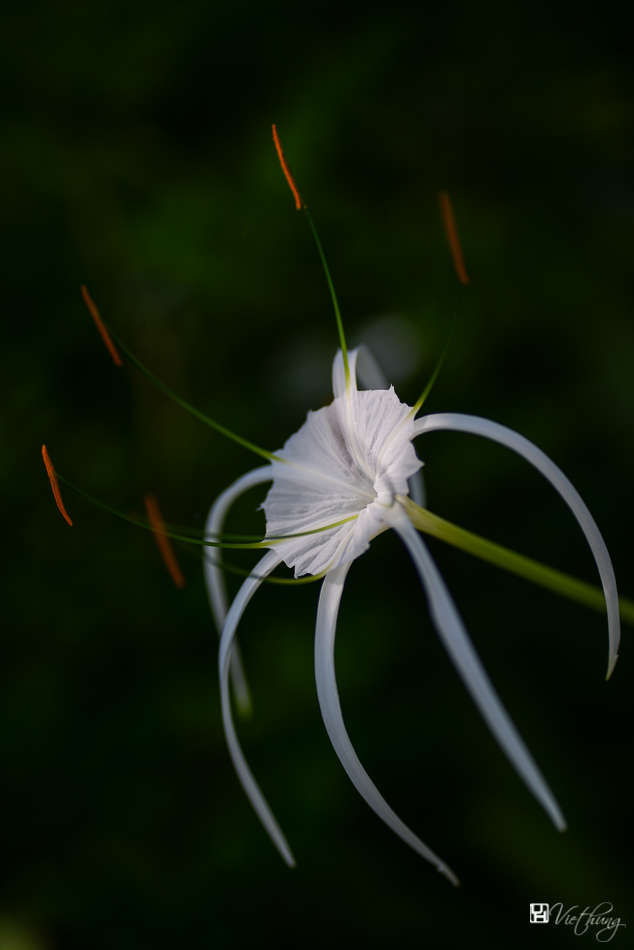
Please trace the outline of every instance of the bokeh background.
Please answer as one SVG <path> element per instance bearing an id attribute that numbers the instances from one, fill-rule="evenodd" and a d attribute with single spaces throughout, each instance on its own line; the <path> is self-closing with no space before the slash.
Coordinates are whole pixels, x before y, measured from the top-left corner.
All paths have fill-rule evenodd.
<path id="1" fill-rule="evenodd" d="M 458 872 L 463 886 L 455 891 L 379 822 L 351 786 L 327 740 L 315 696 L 312 653 L 318 585 L 262 588 L 243 619 L 241 641 L 254 699 L 254 717 L 238 728 L 248 759 L 294 849 L 299 867 L 288 871 L 261 828 L 233 773 L 221 727 L 213 630 L 197 551 L 179 552 L 188 587 L 175 589 L 148 534 L 64 491 L 72 530 L 55 509 L 39 450 L 45 441 L 58 470 L 101 500 L 127 512 L 141 512 L 144 492 L 155 491 L 168 520 L 199 528 L 215 495 L 258 460 L 189 417 L 132 368 L 114 369 L 79 298 L 84 282 L 112 325 L 156 374 L 191 402 L 247 438 L 275 450 L 330 395 L 329 367 L 338 343 L 328 293 L 307 224 L 296 212 L 272 147 L 269 124 L 275 121 L 329 257 L 350 342 L 369 341 L 405 401 L 415 402 L 436 362 L 457 308 L 457 331 L 427 408 L 484 415 L 520 431 L 547 451 L 579 488 L 605 536 L 623 595 L 632 596 L 633 263 L 633 76 L 629 36 L 610 5 L 532 2 L 323 5 L 94 0 L 90 3 L 25 1 L 4 14 L 1 34 L 2 384 L 3 616 L 0 715 L 3 798 L 0 921 L 1 950 L 273 945 L 277 947 L 568 945 L 572 928 L 529 925 L 529 902 L 592 906 L 608 900 L 630 931 L 634 926 L 631 798 L 632 657 L 627 626 L 617 672 L 606 685 L 606 620 L 435 542 L 430 545 L 494 682 L 552 786 L 570 823 L 559 836 L 492 741 L 437 640 L 413 568 L 395 537 L 382 535 L 350 573 L 339 622 L 337 664 L 343 711 L 359 756 L 393 808 Z M 580 531 L 554 490 L 510 452 L 468 436 L 441 433 L 421 441 L 431 510 L 459 524 L 594 583 L 597 573 Z M 472 285 L 458 292 L 438 215 L 437 191 L 452 195 Z M 261 493 L 254 491 L 235 509 L 234 530 L 262 530 Z"/>

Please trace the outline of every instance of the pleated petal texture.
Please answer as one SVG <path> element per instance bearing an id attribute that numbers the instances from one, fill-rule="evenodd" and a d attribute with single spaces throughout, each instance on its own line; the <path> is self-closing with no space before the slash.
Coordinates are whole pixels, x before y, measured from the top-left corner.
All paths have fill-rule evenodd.
<path id="1" fill-rule="evenodd" d="M 393 389 L 357 391 L 355 382 L 328 406 L 308 415 L 305 423 L 275 455 L 282 459 L 271 462 L 273 484 L 263 505 L 267 521 L 267 536 L 287 566 L 295 568 L 295 576 L 318 573 L 352 561 L 368 549 L 370 540 L 384 529 L 381 517 L 382 503 L 395 494 L 408 494 L 408 481 L 422 466 L 411 443 L 414 433 L 414 423 L 410 407 L 400 402 Z M 336 359 L 333 371 L 336 391 L 341 391 L 342 376 Z M 302 537 L 287 537 L 311 531 Z"/>

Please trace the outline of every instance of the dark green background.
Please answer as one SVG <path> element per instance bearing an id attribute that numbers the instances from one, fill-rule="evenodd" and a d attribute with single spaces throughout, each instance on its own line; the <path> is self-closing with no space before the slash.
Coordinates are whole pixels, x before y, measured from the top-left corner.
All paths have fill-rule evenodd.
<path id="1" fill-rule="evenodd" d="M 608 900 L 625 923 L 612 944 L 624 946 L 632 929 L 632 660 L 627 627 L 616 675 L 606 686 L 607 637 L 605 619 L 438 544 L 430 545 L 483 660 L 564 809 L 570 830 L 559 836 L 496 747 L 438 643 L 411 563 L 394 536 L 381 536 L 350 572 L 340 617 L 337 662 L 343 710 L 361 760 L 394 809 L 457 871 L 463 886 L 455 891 L 381 824 L 351 786 L 328 743 L 314 692 L 312 641 L 318 586 L 262 588 L 244 617 L 241 636 L 256 712 L 239 730 L 248 759 L 296 853 L 298 869 L 288 871 L 261 828 L 235 777 L 223 738 L 215 663 L 217 645 L 197 557 L 181 554 L 187 590 L 173 588 L 149 534 L 64 493 L 75 526 L 69 529 L 55 508 L 39 453 L 45 440 L 58 470 L 95 496 L 126 511 L 141 511 L 143 493 L 155 490 L 168 520 L 199 527 L 216 493 L 258 461 L 186 415 L 132 369 L 114 370 L 83 306 L 78 285 L 86 282 L 106 317 L 142 359 L 183 396 L 247 438 L 275 450 L 329 394 L 329 366 L 338 341 L 327 290 L 306 223 L 295 211 L 269 137 L 275 121 L 328 253 L 351 344 L 363 339 L 377 317 L 396 314 L 411 331 L 415 368 L 393 376 L 403 401 L 416 400 L 443 345 L 454 310 L 455 285 L 436 205 L 439 187 L 452 193 L 472 286 L 459 294 L 459 328 L 427 408 L 481 414 L 518 430 L 543 448 L 575 483 L 603 531 L 623 594 L 632 596 L 633 264 L 633 78 L 629 33 L 607 4 L 512 3 L 318 5 L 94 0 L 90 3 L 23 2 L 2 24 L 1 230 L 3 590 L 1 749 L 4 790 L 0 906 L 0 950 L 274 945 L 280 947 L 416 947 L 563 946 L 595 936 L 528 924 L 530 901 L 589 906 Z M 468 436 L 438 433 L 417 445 L 426 465 L 430 507 L 444 517 L 588 580 L 598 579 L 582 534 L 554 490 L 510 452 Z M 235 530 L 260 530 L 255 490 L 236 511 Z"/>

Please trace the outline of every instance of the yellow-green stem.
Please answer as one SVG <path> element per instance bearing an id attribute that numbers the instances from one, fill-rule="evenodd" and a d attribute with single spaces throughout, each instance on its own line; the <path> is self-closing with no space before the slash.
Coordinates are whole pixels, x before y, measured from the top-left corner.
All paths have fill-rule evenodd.
<path id="1" fill-rule="evenodd" d="M 579 603 L 604 613 L 606 609 L 604 594 L 600 587 L 578 579 L 526 557 L 459 527 L 420 507 L 404 497 L 401 501 L 416 528 L 471 554 Z M 620 597 L 619 602 L 621 620 L 634 625 L 634 601 Z"/>

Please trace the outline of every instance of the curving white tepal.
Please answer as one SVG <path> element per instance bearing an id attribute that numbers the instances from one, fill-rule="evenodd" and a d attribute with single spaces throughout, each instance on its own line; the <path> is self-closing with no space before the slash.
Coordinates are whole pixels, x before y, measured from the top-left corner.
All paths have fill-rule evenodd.
<path id="1" fill-rule="evenodd" d="M 240 782 L 271 838 L 288 864 L 295 864 L 290 849 L 241 752 L 231 714 L 228 674 L 231 670 L 237 702 L 246 709 L 249 696 L 236 650 L 235 635 L 241 615 L 263 579 L 281 562 L 294 569 L 296 576 L 325 574 L 319 601 L 315 641 L 315 667 L 318 697 L 325 725 L 338 757 L 361 795 L 391 829 L 456 885 L 458 880 L 452 870 L 397 817 L 382 797 L 357 758 L 343 723 L 335 676 L 334 649 L 337 616 L 345 579 L 352 563 L 365 552 L 376 535 L 394 528 L 411 555 L 426 595 L 433 624 L 443 644 L 489 728 L 517 772 L 560 830 L 566 822 L 553 794 L 511 720 L 486 673 L 436 565 L 407 514 L 410 488 L 415 485 L 417 500 L 423 498 L 419 461 L 411 441 L 416 437 L 441 428 L 469 432 L 500 442 L 524 457 L 551 482 L 576 516 L 595 557 L 607 601 L 609 640 L 609 675 L 616 662 L 620 632 L 616 582 L 607 549 L 590 513 L 571 483 L 548 457 L 525 438 L 496 423 L 476 417 L 451 413 L 430 415 L 416 421 L 414 410 L 400 401 L 367 351 L 357 349 L 348 353 L 349 377 L 347 381 L 341 350 L 333 362 L 333 403 L 308 415 L 305 423 L 272 458 L 271 463 L 248 473 L 221 494 L 209 513 L 206 529 L 210 540 L 221 536 L 226 513 L 239 494 L 267 480 L 273 483 L 263 504 L 268 528 L 262 545 L 271 548 L 244 583 L 228 611 L 223 574 L 211 555 L 206 556 L 205 573 L 212 608 L 221 636 L 219 667 L 223 720 L 227 742 Z M 377 388 L 358 391 L 356 380 L 357 371 Z"/>

